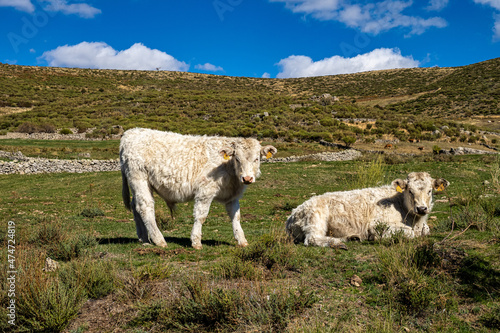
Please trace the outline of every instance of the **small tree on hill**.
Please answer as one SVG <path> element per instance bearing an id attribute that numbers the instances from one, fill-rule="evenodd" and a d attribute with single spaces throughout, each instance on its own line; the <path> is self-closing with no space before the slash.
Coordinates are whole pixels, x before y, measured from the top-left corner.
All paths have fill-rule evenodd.
<path id="1" fill-rule="evenodd" d="M 350 148 L 356 141 L 356 138 L 351 136 L 346 136 L 341 139 L 344 143 L 346 146 Z"/>

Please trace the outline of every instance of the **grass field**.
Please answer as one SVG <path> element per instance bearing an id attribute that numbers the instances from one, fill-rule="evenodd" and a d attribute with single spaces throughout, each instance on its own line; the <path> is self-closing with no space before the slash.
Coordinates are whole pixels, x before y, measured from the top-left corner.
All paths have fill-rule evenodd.
<path id="1" fill-rule="evenodd" d="M 16 326 L 1 321 L 3 331 L 130 332 L 399 332 L 496 332 L 500 326 L 500 242 L 500 159 L 496 156 L 426 156 L 406 158 L 387 155 L 376 163 L 377 156 L 365 155 L 359 161 L 262 164 L 262 177 L 248 188 L 241 202 L 242 225 L 250 245 L 243 249 L 237 247 L 223 206 L 214 203 L 203 229 L 203 250 L 191 249 L 189 237 L 192 225 L 192 203 L 179 205 L 173 222 L 163 201 L 157 200 L 157 220 L 168 244 L 168 248 L 146 247 L 137 242 L 132 214 L 125 210 L 121 201 L 121 178 L 119 172 L 75 174 L 11 175 L 0 177 L 0 220 L 2 224 L 1 289 L 2 317 L 6 317 L 10 300 L 7 273 L 10 264 L 16 264 Z M 379 242 L 349 242 L 348 251 L 308 247 L 291 243 L 285 236 L 284 223 L 292 209 L 316 193 L 389 183 L 395 178 L 403 178 L 411 171 L 427 171 L 434 177 L 443 177 L 452 183 L 446 191 L 435 195 L 436 204 L 429 220 L 432 235 L 423 239 L 405 240 L 397 237 Z M 54 272 L 43 272 L 46 256 L 56 260 L 60 267 Z M 114 144 L 108 143 L 94 147 L 113 155 Z M 306 148 L 283 144 L 288 151 L 315 150 L 312 146 Z M 76 142 L 70 149 L 89 148 L 89 144 Z M 15 249 L 9 248 L 9 240 L 15 240 Z"/>

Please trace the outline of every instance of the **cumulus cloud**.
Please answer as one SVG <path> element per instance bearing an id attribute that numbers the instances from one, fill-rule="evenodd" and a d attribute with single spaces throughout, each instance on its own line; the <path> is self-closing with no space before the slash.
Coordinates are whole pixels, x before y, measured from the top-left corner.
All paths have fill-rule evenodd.
<path id="1" fill-rule="evenodd" d="M 350 58 L 346 58 L 339 56 L 335 56 L 314 62 L 310 57 L 302 55 L 293 55 L 281 60 L 278 65 L 281 69 L 277 76 L 279 78 L 305 77 L 342 74 L 346 74 L 367 71 L 400 68 L 411 68 L 419 66 L 419 62 L 415 60 L 410 56 L 402 56 L 400 50 L 396 49 L 380 48 L 367 53 Z"/>
<path id="2" fill-rule="evenodd" d="M 500 40 L 500 13 L 496 12 L 493 17 L 494 17 L 494 25 L 493 27 L 494 39 L 499 40 Z M 495 9 L 495 10 L 500 11 L 500 0 L 474 0 L 475 3 L 490 6 Z"/>
<path id="3" fill-rule="evenodd" d="M 92 18 L 96 15 L 101 13 L 101 10 L 85 3 L 78 3 L 68 4 L 68 0 L 37 0 L 42 6 L 45 11 L 56 12 L 60 12 L 67 15 L 71 14 L 75 14 L 83 18 Z M 31 0 L 0 0 L 0 7 L 13 7 L 18 10 L 27 12 L 32 13 L 36 10 Z"/>
<path id="4" fill-rule="evenodd" d="M 84 3 L 68 4 L 67 0 L 40 0 L 46 4 L 44 10 L 56 12 L 61 12 L 64 14 L 75 14 L 83 18 L 92 18 L 96 15 L 101 13 L 101 10 Z"/>
<path id="5" fill-rule="evenodd" d="M 475 3 L 479 4 L 488 5 L 498 10 L 500 10 L 500 0 L 474 0 Z"/>
<path id="6" fill-rule="evenodd" d="M 204 64 L 199 64 L 195 66 L 196 69 L 205 71 L 214 72 L 220 71 L 224 71 L 224 69 L 222 67 L 213 65 L 214 64 L 206 63 Z"/>
<path id="7" fill-rule="evenodd" d="M 270 78 L 271 76 L 271 74 L 267 72 L 266 72 L 260 77 L 263 78 Z"/>
<path id="8" fill-rule="evenodd" d="M 30 0 L 0 0 L 0 7 L 12 7 L 16 9 L 17 10 L 31 13 L 34 12 L 35 8 L 33 4 L 32 4 Z"/>
<path id="9" fill-rule="evenodd" d="M 447 22 L 443 18 L 439 17 L 422 18 L 422 17 L 406 15 L 402 12 L 413 5 L 412 1 L 387 0 L 367 3 L 351 3 L 350 0 L 270 0 L 268 1 L 285 3 L 286 7 L 296 13 L 306 14 L 320 20 L 331 20 L 338 21 L 352 28 L 360 29 L 362 32 L 376 34 L 395 28 L 405 28 L 410 30 L 409 35 L 424 33 L 428 29 L 434 27 L 441 28 L 447 26 Z"/>
<path id="10" fill-rule="evenodd" d="M 103 42 L 82 42 L 81 44 L 60 46 L 53 50 L 44 52 L 40 58 L 46 61 L 50 66 L 59 67 L 71 67 L 84 68 L 107 69 L 142 70 L 156 70 L 187 71 L 190 65 L 176 59 L 167 53 L 154 49 L 149 48 L 140 43 L 136 43 L 126 50 L 118 51 L 107 44 Z"/>
<path id="11" fill-rule="evenodd" d="M 429 3 L 428 7 L 426 7 L 427 10 L 432 11 L 439 11 L 445 8 L 448 4 L 449 0 L 430 0 Z"/>

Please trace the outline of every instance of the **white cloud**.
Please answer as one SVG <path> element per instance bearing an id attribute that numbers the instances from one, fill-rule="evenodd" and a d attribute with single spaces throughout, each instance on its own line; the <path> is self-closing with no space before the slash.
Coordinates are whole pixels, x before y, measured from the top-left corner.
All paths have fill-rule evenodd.
<path id="1" fill-rule="evenodd" d="M 96 15 L 101 13 L 101 10 L 85 3 L 78 3 L 68 4 L 68 0 L 38 0 L 38 2 L 42 4 L 43 10 L 53 12 L 61 12 L 67 15 L 72 14 L 76 14 L 83 18 L 92 18 Z M 18 10 L 27 12 L 32 13 L 36 10 L 31 0 L 0 0 L 0 7 L 13 7 Z"/>
<path id="2" fill-rule="evenodd" d="M 494 15 L 494 25 L 493 27 L 494 39 L 499 40 L 500 40 L 500 13 L 496 12 Z M 490 6 L 497 10 L 498 11 L 500 11 L 500 0 L 474 0 L 475 3 Z"/>
<path id="3" fill-rule="evenodd" d="M 475 3 L 479 4 L 488 5 L 498 10 L 500 10 L 500 0 L 474 0 Z"/>
<path id="4" fill-rule="evenodd" d="M 266 72 L 260 77 L 265 78 L 270 78 L 271 77 L 270 73 Z"/>
<path id="5" fill-rule="evenodd" d="M 429 3 L 428 7 L 426 7 L 427 10 L 432 11 L 439 11 L 443 9 L 448 5 L 449 1 L 450 0 L 430 0 Z"/>
<path id="6" fill-rule="evenodd" d="M 92 18 L 96 15 L 101 13 L 101 10 L 84 3 L 67 4 L 67 0 L 40 0 L 45 3 L 49 3 L 43 9 L 47 11 L 57 12 L 61 12 L 64 14 L 76 14 L 83 18 Z"/>
<path id="7" fill-rule="evenodd" d="M 46 61 L 50 66 L 59 67 L 70 67 L 85 68 L 108 69 L 143 70 L 155 70 L 186 71 L 189 69 L 189 65 L 176 59 L 167 53 L 154 49 L 149 48 L 140 43 L 136 43 L 126 50 L 118 51 L 107 44 L 103 42 L 83 42 L 79 44 L 70 46 L 60 46 L 53 50 L 44 52 L 40 58 Z"/>
<path id="8" fill-rule="evenodd" d="M 277 76 L 279 78 L 304 77 L 344 74 L 375 70 L 418 67 L 420 63 L 409 56 L 402 56 L 398 49 L 378 48 L 368 53 L 359 55 L 351 58 L 346 58 L 339 56 L 335 56 L 314 62 L 310 57 L 301 55 L 293 55 L 280 61 L 278 65 L 281 69 Z"/>
<path id="9" fill-rule="evenodd" d="M 207 71 L 211 72 L 224 71 L 224 70 L 222 67 L 213 65 L 214 64 L 206 63 L 202 65 L 200 64 L 196 65 L 195 68 L 199 70 Z"/>
<path id="10" fill-rule="evenodd" d="M 32 4 L 30 0 L 0 0 L 0 7 L 13 7 L 17 10 L 18 10 L 31 13 L 34 12 L 35 8 L 33 4 Z"/>
<path id="11" fill-rule="evenodd" d="M 268 0 L 272 2 L 280 2 L 285 3 L 286 7 L 296 13 L 306 14 L 320 20 L 331 20 L 338 21 L 352 28 L 360 29 L 362 32 L 376 34 L 395 28 L 405 28 L 410 30 L 409 35 L 416 34 L 421 34 L 430 28 L 434 27 L 441 28 L 447 26 L 447 22 L 442 17 L 436 17 L 424 18 L 416 16 L 410 16 L 403 14 L 403 11 L 412 6 L 412 1 L 387 0 L 367 3 L 363 4 L 351 3 L 350 0 Z"/>
<path id="12" fill-rule="evenodd" d="M 497 40 L 500 40 L 500 13 L 499 15 L 498 13 L 494 15 L 495 21 L 493 30 L 494 34 L 494 38 Z"/>

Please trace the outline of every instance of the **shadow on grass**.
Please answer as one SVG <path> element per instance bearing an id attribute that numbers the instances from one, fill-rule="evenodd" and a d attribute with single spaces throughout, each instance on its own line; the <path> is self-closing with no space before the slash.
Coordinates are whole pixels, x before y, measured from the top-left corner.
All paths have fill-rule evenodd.
<path id="1" fill-rule="evenodd" d="M 461 266 L 457 273 L 457 277 L 459 278 L 462 285 L 462 290 L 467 296 L 477 300 L 486 299 L 493 297 L 498 297 L 500 293 L 500 272 L 492 267 L 489 262 L 476 256 L 470 256 L 461 261 Z"/>
<path id="2" fill-rule="evenodd" d="M 126 237 L 106 237 L 104 238 L 97 238 L 98 244 L 128 244 L 135 243 L 139 244 L 138 238 Z M 191 248 L 191 239 L 184 237 L 165 237 L 165 241 L 169 244 L 176 244 L 182 247 Z M 223 241 L 213 240 L 202 240 L 202 245 L 207 246 L 213 247 L 217 246 L 226 245 L 230 246 L 231 244 L 227 242 Z"/>

